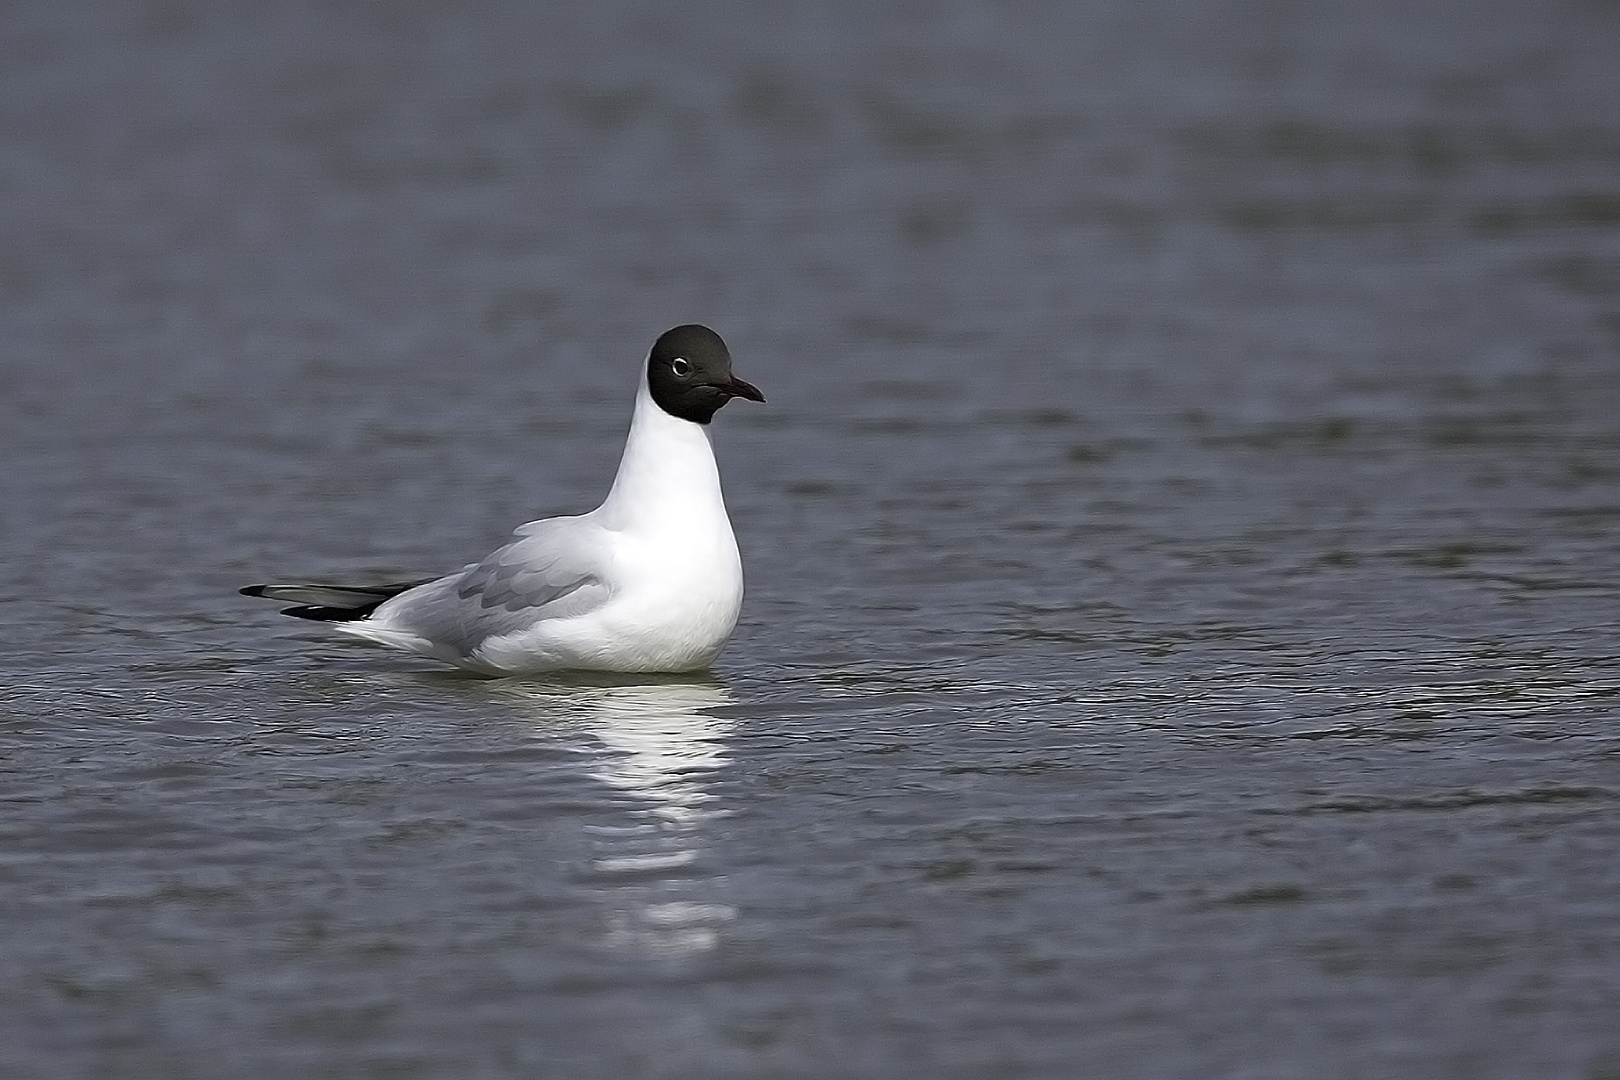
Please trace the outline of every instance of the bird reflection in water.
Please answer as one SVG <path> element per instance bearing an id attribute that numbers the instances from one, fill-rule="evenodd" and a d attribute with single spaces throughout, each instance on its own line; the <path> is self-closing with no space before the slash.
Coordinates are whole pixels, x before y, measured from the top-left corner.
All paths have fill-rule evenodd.
<path id="1" fill-rule="evenodd" d="M 706 711 L 734 700 L 724 686 L 714 681 L 656 681 L 645 675 L 637 684 L 540 685 L 515 683 L 506 686 L 537 714 L 544 712 L 553 731 L 558 719 L 575 719 L 587 737 L 586 752 L 594 759 L 586 773 L 630 799 L 629 812 L 612 821 L 599 819 L 588 826 L 592 850 L 586 879 L 599 888 L 608 908 L 605 940 L 609 947 L 660 957 L 683 957 L 710 951 L 719 944 L 724 928 L 736 918 L 736 909 L 720 901 L 724 880 L 703 868 L 707 826 L 725 813 L 709 785 L 727 760 L 725 742 L 733 724 Z"/>

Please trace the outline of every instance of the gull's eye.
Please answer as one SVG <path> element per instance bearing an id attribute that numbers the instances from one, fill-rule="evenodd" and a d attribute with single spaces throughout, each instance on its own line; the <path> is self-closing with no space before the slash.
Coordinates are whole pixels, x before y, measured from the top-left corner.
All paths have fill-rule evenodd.
<path id="1" fill-rule="evenodd" d="M 677 357 L 671 363 L 671 369 L 673 373 L 679 376 L 684 376 L 690 373 L 692 367 L 687 360 L 683 358 Z"/>

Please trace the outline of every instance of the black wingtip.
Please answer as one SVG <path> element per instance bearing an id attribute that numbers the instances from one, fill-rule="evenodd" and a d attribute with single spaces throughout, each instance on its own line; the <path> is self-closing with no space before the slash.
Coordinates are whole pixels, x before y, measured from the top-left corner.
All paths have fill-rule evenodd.
<path id="1" fill-rule="evenodd" d="M 425 578 L 382 585 L 343 586 L 313 583 L 255 584 L 238 589 L 240 594 L 292 603 L 296 606 L 284 610 L 283 614 L 306 619 L 326 621 L 349 621 L 363 619 L 392 597 L 435 579 Z"/>
<path id="2" fill-rule="evenodd" d="M 370 614 L 369 609 L 363 612 L 311 605 L 300 605 L 280 610 L 282 615 L 317 621 L 356 621 Z"/>

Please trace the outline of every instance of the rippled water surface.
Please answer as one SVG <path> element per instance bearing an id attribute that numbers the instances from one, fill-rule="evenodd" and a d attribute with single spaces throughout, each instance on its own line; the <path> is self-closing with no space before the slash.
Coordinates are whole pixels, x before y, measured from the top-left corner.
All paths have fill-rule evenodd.
<path id="1" fill-rule="evenodd" d="M 1114 1078 L 1574 1078 L 1620 1076 L 1620 68 L 1614 3 L 1089 5 L 1076 3 L 122 4 L 20 0 L 0 12 L 0 997 L 0 1075 L 21 1077 Z M 716 325 L 770 405 L 726 409 L 715 430 L 750 587 L 741 626 L 710 680 L 482 681 L 343 640 L 234 593 L 263 577 L 388 579 L 460 566 L 526 518 L 592 507 L 611 477 L 642 355 L 659 330 L 692 319 Z"/>

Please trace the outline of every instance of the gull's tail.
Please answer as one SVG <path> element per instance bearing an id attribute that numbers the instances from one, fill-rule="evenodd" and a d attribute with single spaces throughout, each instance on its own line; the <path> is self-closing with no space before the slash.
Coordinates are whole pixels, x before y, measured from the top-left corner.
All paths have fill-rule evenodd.
<path id="1" fill-rule="evenodd" d="M 427 578 L 406 582 L 375 586 L 342 586 L 319 584 L 256 584 L 241 588 L 239 593 L 292 603 L 296 606 L 283 609 L 282 614 L 307 619 L 323 621 L 352 621 L 365 618 L 388 599 L 435 578 Z"/>

